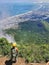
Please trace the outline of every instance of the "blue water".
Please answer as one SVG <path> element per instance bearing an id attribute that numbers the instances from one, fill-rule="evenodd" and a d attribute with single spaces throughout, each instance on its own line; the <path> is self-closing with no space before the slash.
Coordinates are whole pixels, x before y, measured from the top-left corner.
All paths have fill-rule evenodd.
<path id="1" fill-rule="evenodd" d="M 24 13 L 35 9 L 40 5 L 34 4 L 15 4 L 17 3 L 13 4 L 15 3 L 10 4 L 8 3 L 3 3 L 5 4 L 0 4 L 0 19 L 2 19 L 7 18 L 7 17 L 16 15 Z"/>

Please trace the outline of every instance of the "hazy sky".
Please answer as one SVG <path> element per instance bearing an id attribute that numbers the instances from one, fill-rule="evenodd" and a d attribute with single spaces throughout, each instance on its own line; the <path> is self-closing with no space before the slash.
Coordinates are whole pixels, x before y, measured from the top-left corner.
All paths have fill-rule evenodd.
<path id="1" fill-rule="evenodd" d="M 18 3 L 16 2 L 20 3 L 24 2 L 25 3 L 31 3 L 35 2 L 39 3 L 44 2 L 49 2 L 49 0 L 0 0 L 0 2 L 14 2 Z"/>

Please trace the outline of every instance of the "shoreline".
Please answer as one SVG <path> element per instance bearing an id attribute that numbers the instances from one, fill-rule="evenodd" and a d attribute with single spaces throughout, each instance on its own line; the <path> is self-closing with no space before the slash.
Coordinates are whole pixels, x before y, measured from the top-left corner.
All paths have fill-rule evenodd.
<path id="1" fill-rule="evenodd" d="M 0 20 L 1 21 L 7 20 L 12 18 L 15 17 L 19 17 L 25 15 L 31 14 L 33 11 L 29 11 L 21 14 L 19 14 L 12 16 L 10 16 L 2 20 Z"/>

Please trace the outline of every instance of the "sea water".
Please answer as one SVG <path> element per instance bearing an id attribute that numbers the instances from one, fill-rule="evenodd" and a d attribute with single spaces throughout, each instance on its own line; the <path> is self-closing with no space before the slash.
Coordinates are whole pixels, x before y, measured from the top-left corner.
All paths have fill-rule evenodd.
<path id="1" fill-rule="evenodd" d="M 26 4 L 20 3 L 22 4 L 18 3 L 20 4 L 16 3 L 4 3 L 0 4 L 0 19 L 2 19 L 6 18 L 10 16 L 12 16 L 24 13 L 30 11 L 34 10 L 40 5 L 34 4 Z"/>

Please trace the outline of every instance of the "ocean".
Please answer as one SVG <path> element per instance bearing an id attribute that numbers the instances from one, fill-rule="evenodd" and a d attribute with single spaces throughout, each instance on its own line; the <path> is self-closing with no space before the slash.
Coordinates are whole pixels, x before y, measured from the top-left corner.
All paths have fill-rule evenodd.
<path id="1" fill-rule="evenodd" d="M 40 6 L 36 4 L 24 4 L 12 3 L 3 3 L 1 4 L 0 5 L 0 20 L 7 18 L 7 17 L 16 15 L 24 13 L 30 11 L 34 10 L 38 7 Z"/>

